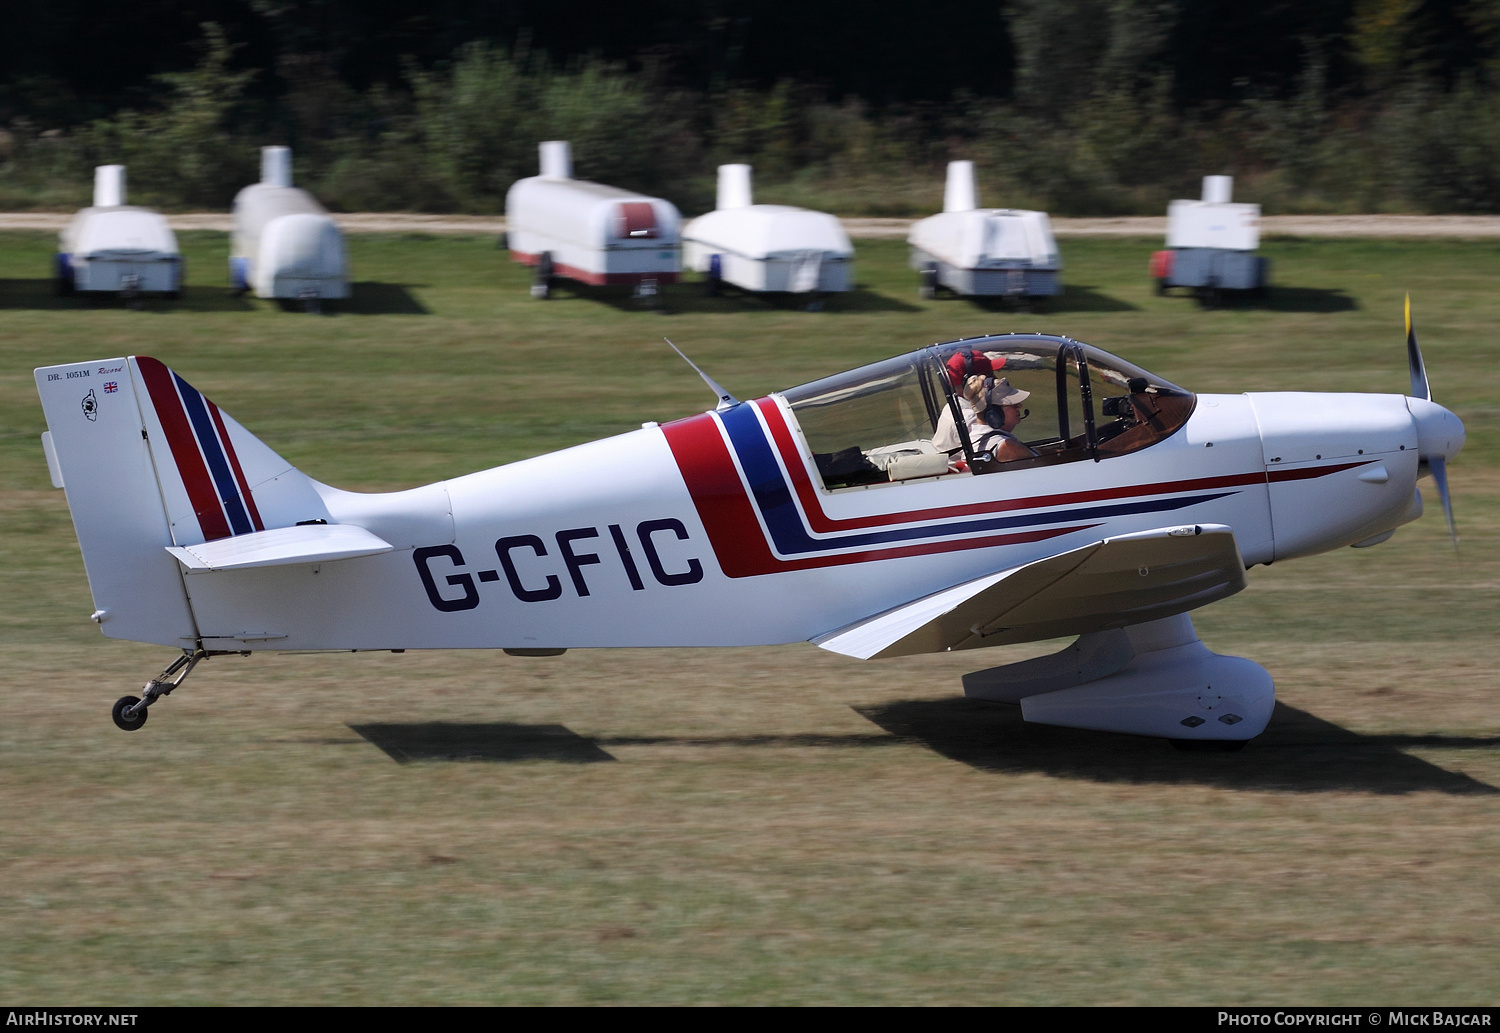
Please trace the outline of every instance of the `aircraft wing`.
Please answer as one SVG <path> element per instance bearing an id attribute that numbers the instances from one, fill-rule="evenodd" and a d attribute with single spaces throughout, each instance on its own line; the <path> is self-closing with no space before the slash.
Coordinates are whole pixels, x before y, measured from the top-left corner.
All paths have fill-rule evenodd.
<path id="1" fill-rule="evenodd" d="M 1156 529 L 1100 540 L 1089 545 L 949 588 L 812 640 L 823 649 L 862 659 L 879 658 L 971 648 L 1075 635 L 1169 617 L 1231 595 L 1246 587 L 1245 567 L 1231 527 L 1205 524 Z"/>

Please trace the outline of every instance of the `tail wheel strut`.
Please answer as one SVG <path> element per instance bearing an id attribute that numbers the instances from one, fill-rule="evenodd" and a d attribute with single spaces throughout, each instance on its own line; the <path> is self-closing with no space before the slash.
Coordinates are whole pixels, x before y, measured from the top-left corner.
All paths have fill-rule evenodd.
<path id="1" fill-rule="evenodd" d="M 158 699 L 169 694 L 178 687 L 198 663 L 212 655 L 217 655 L 219 651 L 211 652 L 199 648 L 191 650 L 185 650 L 166 667 L 157 677 L 150 680 L 143 686 L 140 697 L 126 695 L 117 700 L 112 709 L 112 718 L 117 727 L 129 731 L 137 730 L 146 722 L 148 708 Z"/>

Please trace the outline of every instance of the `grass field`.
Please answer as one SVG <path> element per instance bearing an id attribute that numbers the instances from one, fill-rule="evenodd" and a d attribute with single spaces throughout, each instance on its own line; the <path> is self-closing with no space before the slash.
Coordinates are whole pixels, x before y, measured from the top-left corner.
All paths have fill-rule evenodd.
<path id="1" fill-rule="evenodd" d="M 1047 315 L 1019 315 L 958 300 L 919 301 L 899 243 L 860 243 L 857 292 L 816 313 L 674 287 L 656 312 L 601 294 L 530 301 L 526 275 L 486 238 L 351 237 L 356 296 L 341 312 L 309 317 L 224 291 L 225 234 L 183 234 L 191 284 L 182 303 L 125 308 L 50 296 L 50 236 L 9 232 L 0 236 L 0 648 L 8 710 L 0 729 L 0 1005 L 580 1003 L 1495 1004 L 1499 963 L 1500 743 L 1493 636 L 1500 610 L 1500 377 L 1495 368 L 1500 242 L 1268 241 L 1277 287 L 1269 304 L 1202 312 L 1187 298 L 1155 298 L 1145 272 L 1153 240 L 1067 240 L 1067 294 Z M 112 726 L 107 708 L 169 660 L 167 650 L 104 640 L 87 618 L 92 606 L 62 493 L 48 487 L 33 366 L 131 353 L 157 355 L 309 474 L 346 488 L 409 487 L 705 408 L 712 396 L 660 340 L 665 334 L 742 398 L 940 340 L 1010 328 L 1065 331 L 1196 390 L 1407 390 L 1400 299 L 1409 290 L 1436 397 L 1466 420 L 1469 445 L 1449 469 L 1463 546 L 1456 560 L 1436 508 L 1384 545 L 1254 570 L 1249 591 L 1194 615 L 1210 648 L 1257 659 L 1275 675 L 1281 706 L 1268 732 L 1237 756 L 1179 755 L 1160 742 L 1023 725 L 1014 710 L 963 701 L 960 675 L 1055 646 L 860 664 L 804 645 L 747 650 L 579 651 L 542 661 L 479 652 L 215 658 L 131 735 Z"/>

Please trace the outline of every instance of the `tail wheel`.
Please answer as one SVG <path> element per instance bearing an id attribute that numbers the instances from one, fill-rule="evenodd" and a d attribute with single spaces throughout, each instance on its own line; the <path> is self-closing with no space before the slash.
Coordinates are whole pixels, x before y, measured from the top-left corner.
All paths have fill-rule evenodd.
<path id="1" fill-rule="evenodd" d="M 137 730 L 145 724 L 148 716 L 148 711 L 144 706 L 128 716 L 124 713 L 130 708 L 136 706 L 141 702 L 140 698 L 127 695 L 117 700 L 112 709 L 112 718 L 115 724 L 122 730 L 131 731 Z"/>

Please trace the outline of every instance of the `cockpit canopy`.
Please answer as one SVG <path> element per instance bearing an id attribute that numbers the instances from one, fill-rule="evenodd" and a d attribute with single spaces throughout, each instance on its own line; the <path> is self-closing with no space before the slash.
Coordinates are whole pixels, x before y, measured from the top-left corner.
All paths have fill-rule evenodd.
<path id="1" fill-rule="evenodd" d="M 1196 404 L 1193 394 L 1099 349 L 1060 336 L 1007 335 L 950 341 L 781 392 L 812 453 L 826 489 L 850 488 L 964 474 L 982 474 L 1089 459 L 1100 461 L 1152 446 L 1184 425 Z"/>

